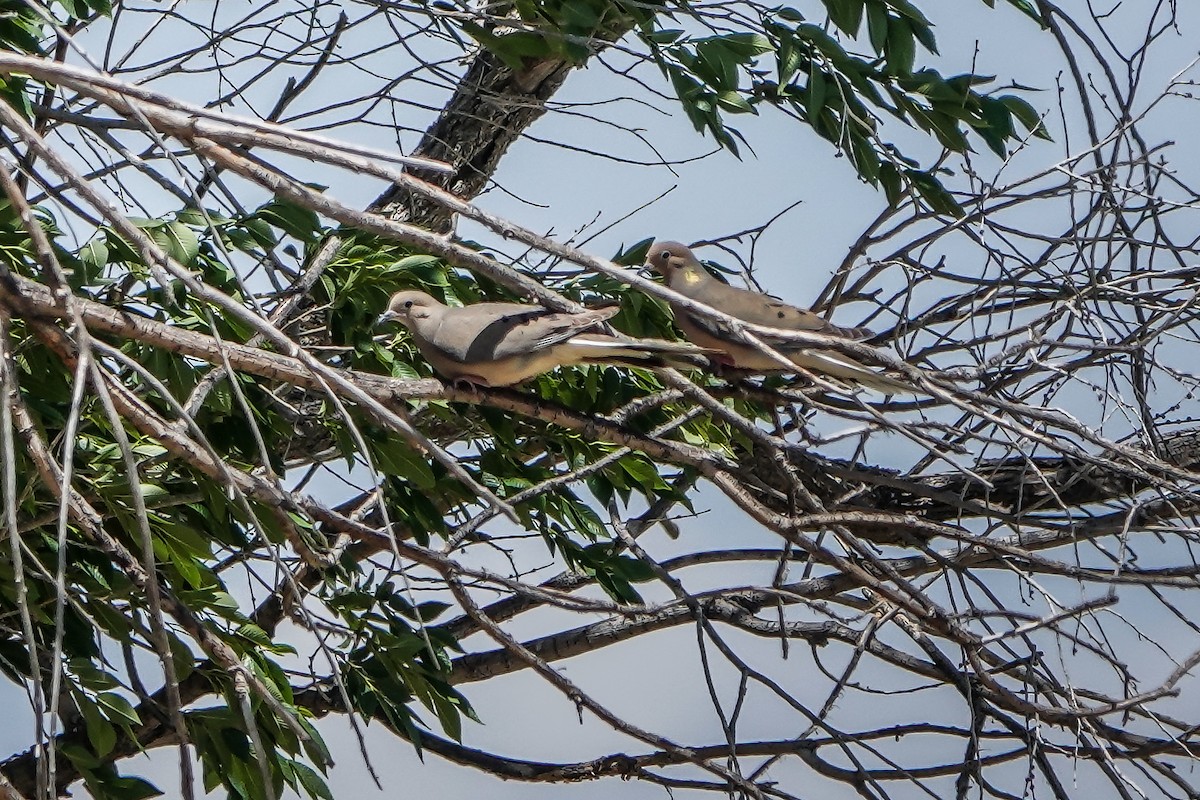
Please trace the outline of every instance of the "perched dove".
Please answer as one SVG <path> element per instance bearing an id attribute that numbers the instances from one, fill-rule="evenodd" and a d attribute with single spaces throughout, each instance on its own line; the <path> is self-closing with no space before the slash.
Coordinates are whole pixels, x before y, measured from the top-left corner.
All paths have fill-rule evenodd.
<path id="1" fill-rule="evenodd" d="M 445 378 L 491 387 L 513 385 L 562 365 L 602 363 L 647 368 L 678 367 L 687 369 L 708 366 L 707 350 L 688 343 L 641 339 L 624 340 L 599 332 L 585 332 L 617 314 L 618 306 L 591 309 L 580 313 L 558 313 L 540 306 L 495 302 L 479 303 L 464 307 L 448 307 L 422 291 L 412 290 L 393 294 L 387 310 L 376 324 L 395 319 L 409 329 L 424 358 Z"/>
<path id="2" fill-rule="evenodd" d="M 667 286 L 683 295 L 748 323 L 794 331 L 804 331 L 841 337 L 857 341 L 873 335 L 868 328 L 845 328 L 834 325 L 813 312 L 795 307 L 765 294 L 727 285 L 710 274 L 688 247 L 676 242 L 655 242 L 648 253 L 646 265 L 662 275 Z M 724 325 L 673 305 L 677 324 L 691 342 L 700 346 L 721 351 L 713 360 L 735 368 L 755 372 L 785 372 L 785 368 L 779 361 L 751 344 L 738 341 Z M 836 351 L 768 337 L 763 341 L 798 366 L 816 373 L 885 392 L 914 391 L 912 387 L 881 374 Z"/>

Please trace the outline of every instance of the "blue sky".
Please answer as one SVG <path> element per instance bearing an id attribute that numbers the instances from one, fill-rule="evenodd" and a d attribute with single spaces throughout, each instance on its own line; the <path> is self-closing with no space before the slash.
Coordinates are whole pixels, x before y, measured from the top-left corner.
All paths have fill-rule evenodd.
<path id="1" fill-rule="evenodd" d="M 521 141 L 512 148 L 480 206 L 559 240 L 613 225 L 584 246 L 599 256 L 650 236 L 690 241 L 728 236 L 798 203 L 763 235 L 754 254 L 755 277 L 767 290 L 802 305 L 815 300 L 844 253 L 885 206 L 883 195 L 858 181 L 849 164 L 813 133 L 770 111 L 732 121 L 750 141 L 740 160 L 724 152 L 669 168 L 620 162 L 541 142 Z M 1006 165 L 986 150 L 971 158 L 977 173 L 1002 185 L 1068 160 L 1084 146 L 1077 106 L 1067 96 L 1065 119 L 1056 106 L 1066 65 L 1046 33 L 1002 2 L 992 11 L 979 2 L 929 0 L 921 5 L 935 23 L 942 56 L 932 63 L 947 73 L 972 70 L 1043 91 L 1025 95 L 1046 117 L 1054 142 L 1035 141 Z M 685 744 L 718 743 L 722 732 L 703 681 L 695 627 L 683 626 L 555 665 L 618 714 Z M 359 764 L 360 754 L 344 720 L 330 719 L 320 724 L 338 762 L 329 779 L 336 797 L 415 796 L 522 798 L 664 797 L 664 789 L 640 781 L 545 785 L 504 782 L 428 755 L 422 763 L 409 747 L 375 725 L 368 729 L 368 751 L 386 790 L 378 793 Z M 552 761 L 584 760 L 612 752 L 642 753 L 646 748 L 576 710 L 570 701 L 527 671 L 463 687 L 485 724 L 466 726 L 465 744 L 513 757 Z M 713 148 L 673 106 L 596 64 L 573 75 L 554 101 L 637 130 L 672 159 L 689 159 Z M 675 542 L 654 531 L 644 544 L 658 558 L 711 547 L 777 547 L 779 542 L 715 492 L 705 488 L 697 499 L 698 517 L 682 521 L 684 536 Z M 551 112 L 530 131 L 537 138 L 634 160 L 652 155 L 639 138 L 577 115 Z M 727 632 L 742 654 L 785 684 L 812 709 L 820 706 L 826 689 L 813 678 L 812 654 L 800 646 L 784 661 L 778 643 Z M 1145 67 L 1143 104 L 1154 100 L 1193 59 L 1200 12 L 1189 4 L 1180 9 L 1180 31 L 1168 34 Z M 1197 129 L 1197 103 L 1179 96 L 1157 105 L 1143 125 L 1147 138 L 1180 142 L 1166 153 L 1182 176 L 1196 177 L 1196 154 L 1186 137 Z M 938 690 L 910 695 L 844 699 L 832 718 L 850 727 L 857 715 L 917 721 L 956 706 Z M 745 739 L 799 735 L 807 724 L 768 695 L 753 693 L 739 729 Z M 1137 629 L 1156 625 L 1184 651 L 1195 634 L 1135 599 L 1121 609 L 1130 626 L 1112 622 L 1117 637 L 1133 648 Z M 329 185 L 329 192 L 348 205 L 363 207 L 381 191 L 375 181 L 294 162 L 306 179 Z M 773 564 L 708 567 L 688 574 L 689 588 L 769 583 Z M 789 792 L 838 800 L 855 796 L 844 784 L 813 785 L 803 768 L 792 762 L 771 772 Z M 922 258 L 946 257 L 959 273 L 984 274 L 990 265 L 964 237 L 951 237 Z M 597 620 L 546 610 L 521 617 L 508 627 L 519 638 Z M 5 685 L 13 722 L 0 730 L 0 750 L 15 751 L 27 746 L 31 724 L 14 718 L 28 711 L 18 689 Z M 1080 418 L 1117 432 L 1131 428 L 1077 391 L 1057 398 Z M 921 452 L 895 435 L 873 441 L 868 461 L 903 468 Z M 162 751 L 123 766 L 168 788 L 174 783 L 174 754 Z M 1053 203 L 1011 213 L 1011 224 L 1063 229 L 1069 208 Z M 161 80 L 159 88 L 201 103 L 221 92 L 207 77 Z M 382 125 L 341 127 L 325 133 L 382 147 L 391 146 L 395 134 Z M 1126 47 L 1139 40 L 1137 8 L 1121 7 L 1106 26 Z M 150 31 L 139 52 L 171 52 L 184 28 Z M 923 137 L 892 125 L 889 138 L 918 153 L 933 154 Z M 406 99 L 436 107 L 443 94 L 425 85 L 402 84 Z M 737 685 L 732 669 L 715 667 L 718 694 L 727 709 Z M 304 100 L 316 107 L 340 98 L 338 83 L 328 80 Z M 122 20 L 117 41 L 142 41 L 137 17 Z M 414 108 L 400 123 L 419 132 L 431 113 Z M 316 490 L 332 499 L 347 491 L 338 481 L 326 480 Z M 458 233 L 492 243 L 489 233 L 464 223 Z M 1046 580 L 1068 602 L 1076 588 L 1064 581 Z M 263 85 L 254 107 L 266 106 L 279 85 Z M 533 564 L 540 542 L 513 544 Z M 867 669 L 859 678 L 887 683 L 887 671 Z M 504 568 L 504 560 L 494 554 L 472 557 L 494 568 Z M 935 744 L 913 743 L 933 760 L 944 758 Z M 855 307 L 839 310 L 836 322 L 856 324 Z M 1195 696 L 1185 694 L 1179 716 L 1195 711 Z M 485 650 L 495 646 L 477 635 L 465 643 Z M 828 434 L 847 424 L 824 418 Z M 397 71 L 395 64 L 371 64 L 371 69 Z M 658 73 L 644 67 L 640 75 L 653 81 Z M 1017 593 L 998 578 L 998 592 Z M 660 195 L 648 208 L 623 218 Z M 1023 764 L 1011 766 L 1017 781 Z"/>

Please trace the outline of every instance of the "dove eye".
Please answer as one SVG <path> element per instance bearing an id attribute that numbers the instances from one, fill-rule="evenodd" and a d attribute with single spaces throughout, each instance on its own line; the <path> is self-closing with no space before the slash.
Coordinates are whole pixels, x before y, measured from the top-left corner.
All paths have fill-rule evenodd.
<path id="1" fill-rule="evenodd" d="M 407 309 L 411 308 L 413 305 L 413 301 L 409 300 L 404 303 L 404 307 Z"/>

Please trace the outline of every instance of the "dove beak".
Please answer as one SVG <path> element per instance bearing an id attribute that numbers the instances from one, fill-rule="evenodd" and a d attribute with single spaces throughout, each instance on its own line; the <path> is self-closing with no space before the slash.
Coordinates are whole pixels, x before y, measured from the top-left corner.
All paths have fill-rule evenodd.
<path id="1" fill-rule="evenodd" d="M 649 263 L 643 263 L 638 269 L 636 274 L 642 277 L 648 277 L 652 274 L 654 270 L 653 266 Z"/>
<path id="2" fill-rule="evenodd" d="M 373 326 L 377 328 L 396 319 L 399 315 L 389 309 L 379 316 Z"/>

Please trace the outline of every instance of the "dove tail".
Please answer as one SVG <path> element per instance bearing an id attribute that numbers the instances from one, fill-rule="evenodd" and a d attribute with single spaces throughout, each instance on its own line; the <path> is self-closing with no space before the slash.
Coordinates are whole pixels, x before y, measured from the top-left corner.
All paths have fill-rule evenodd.
<path id="1" fill-rule="evenodd" d="M 575 348 L 582 363 L 595 363 L 644 368 L 706 369 L 712 366 L 707 354 L 713 351 L 687 343 L 653 339 L 640 339 L 624 340 L 601 335 L 582 335 L 571 338 L 570 345 Z"/>
<path id="2" fill-rule="evenodd" d="M 847 327 L 834 325 L 831 323 L 827 323 L 830 330 L 822 332 L 826 332 L 856 341 L 861 341 L 870 339 L 876 335 L 870 328 L 862 326 L 856 327 Z"/>
<path id="3" fill-rule="evenodd" d="M 798 364 L 819 373 L 886 394 L 907 393 L 923 394 L 920 389 L 911 384 L 906 383 L 851 360 L 828 353 L 820 353 L 806 350 L 802 357 L 792 357 Z"/>

